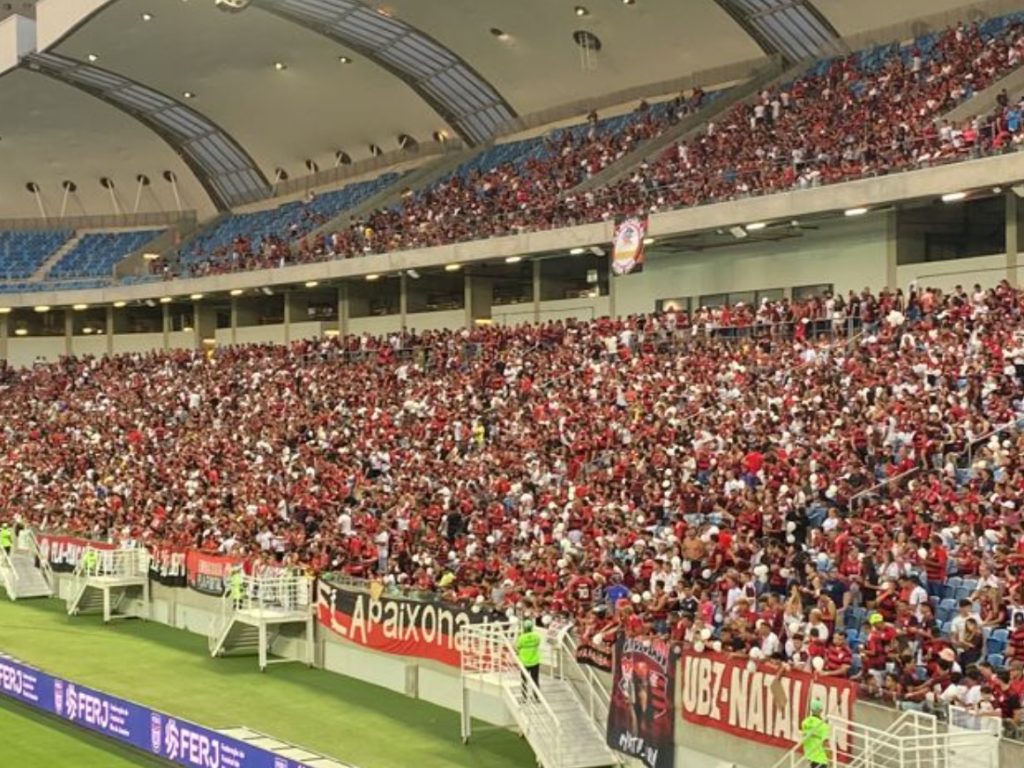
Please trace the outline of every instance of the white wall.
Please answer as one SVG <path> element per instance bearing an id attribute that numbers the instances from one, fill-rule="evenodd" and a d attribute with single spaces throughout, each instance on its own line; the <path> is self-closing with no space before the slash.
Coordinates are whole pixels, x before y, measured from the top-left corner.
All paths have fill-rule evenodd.
<path id="1" fill-rule="evenodd" d="M 986 288 L 993 286 L 1007 275 L 1005 254 L 928 263 L 916 263 L 897 267 L 898 286 L 905 290 L 912 281 L 916 281 L 919 285 L 939 288 L 947 292 L 959 284 L 970 290 L 974 283 L 979 283 Z"/>
<path id="2" fill-rule="evenodd" d="M 533 301 L 524 303 L 512 304 L 492 307 L 492 322 L 498 325 L 510 326 L 514 326 L 526 323 L 534 323 L 536 319 Z"/>
<path id="3" fill-rule="evenodd" d="M 65 354 L 66 349 L 64 337 L 22 337 L 12 336 L 8 341 L 7 362 L 13 367 L 31 367 L 38 356 L 48 360 L 55 360 Z"/>
<path id="4" fill-rule="evenodd" d="M 268 343 L 283 344 L 285 339 L 284 324 L 272 324 L 270 325 L 246 326 L 238 327 L 236 331 L 236 344 L 253 344 Z M 217 332 L 218 343 L 220 344 L 221 333 L 227 333 L 227 339 L 226 343 L 230 343 L 230 329 L 222 329 Z"/>
<path id="5" fill-rule="evenodd" d="M 417 313 L 410 313 L 406 315 L 405 325 L 410 331 L 414 330 L 418 332 L 426 331 L 464 328 L 466 323 L 466 314 L 464 309 Z"/>
<path id="6" fill-rule="evenodd" d="M 887 248 L 886 218 L 881 214 L 835 224 L 819 230 L 804 230 L 801 237 L 775 242 L 741 243 L 733 247 L 707 250 L 699 253 L 672 255 L 659 254 L 655 245 L 642 271 L 615 279 L 615 310 L 620 315 L 654 311 L 656 299 L 829 283 L 842 290 L 869 287 L 875 291 L 886 285 Z"/>
<path id="7" fill-rule="evenodd" d="M 37 32 L 38 50 L 42 51 L 46 49 L 94 12 L 110 2 L 110 0 L 39 0 L 35 6 L 38 34 Z"/>
<path id="8" fill-rule="evenodd" d="M 609 298 L 605 296 L 591 298 L 585 298 L 544 301 L 540 303 L 540 321 L 573 319 L 588 320 L 605 316 L 609 314 Z"/>
<path id="9" fill-rule="evenodd" d="M 304 322 L 291 322 L 289 329 L 289 338 L 291 342 L 307 339 L 321 338 L 324 334 L 325 327 L 325 323 L 321 321 L 306 321 Z"/>
<path id="10" fill-rule="evenodd" d="M 372 336 L 382 335 L 400 329 L 401 325 L 400 315 L 371 316 L 358 318 L 350 318 L 348 322 L 348 334 L 359 334 L 366 333 Z"/>
<path id="11" fill-rule="evenodd" d="M 118 334 L 113 337 L 113 350 L 115 354 L 132 353 L 143 353 L 155 350 L 162 350 L 164 346 L 163 333 L 131 333 L 129 334 Z"/>
<path id="12" fill-rule="evenodd" d="M 92 335 L 88 336 L 72 336 L 72 353 L 76 355 L 90 355 L 96 357 L 103 357 L 107 352 L 107 345 L 108 337 L 105 335 Z"/>

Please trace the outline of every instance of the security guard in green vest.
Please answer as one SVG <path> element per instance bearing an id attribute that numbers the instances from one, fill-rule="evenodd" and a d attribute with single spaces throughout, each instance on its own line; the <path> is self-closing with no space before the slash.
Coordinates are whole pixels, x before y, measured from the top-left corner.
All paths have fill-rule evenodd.
<path id="1" fill-rule="evenodd" d="M 821 717 L 823 706 L 820 700 L 815 699 L 810 702 L 810 715 L 801 723 L 802 747 L 804 756 L 812 768 L 827 768 L 829 761 L 827 746 L 830 736 L 830 726 Z"/>
<path id="2" fill-rule="evenodd" d="M 11 528 L 8 523 L 3 523 L 0 527 L 0 546 L 9 556 L 13 545 L 13 533 Z"/>
<path id="3" fill-rule="evenodd" d="M 522 685 L 522 700 L 526 700 L 529 688 L 527 676 L 532 679 L 535 685 L 539 688 L 539 677 L 540 673 L 542 634 L 535 629 L 533 621 L 529 619 L 524 619 L 521 631 L 516 641 L 516 648 L 519 661 L 526 670 Z"/>
<path id="4" fill-rule="evenodd" d="M 243 574 L 240 566 L 234 566 L 229 578 L 229 588 L 234 607 L 237 610 L 241 609 L 243 602 Z"/>
<path id="5" fill-rule="evenodd" d="M 97 551 L 91 548 L 87 548 L 83 555 L 83 565 L 85 573 L 89 575 L 98 575 L 98 556 Z"/>

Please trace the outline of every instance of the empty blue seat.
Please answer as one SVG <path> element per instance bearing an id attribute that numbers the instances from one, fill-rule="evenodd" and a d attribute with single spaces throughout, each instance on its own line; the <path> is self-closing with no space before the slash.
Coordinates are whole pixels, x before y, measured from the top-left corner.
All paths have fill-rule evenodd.
<path id="1" fill-rule="evenodd" d="M 989 664 L 996 669 L 1002 669 L 1005 664 L 1005 658 L 1002 654 L 996 653 L 990 653 L 987 658 Z"/>

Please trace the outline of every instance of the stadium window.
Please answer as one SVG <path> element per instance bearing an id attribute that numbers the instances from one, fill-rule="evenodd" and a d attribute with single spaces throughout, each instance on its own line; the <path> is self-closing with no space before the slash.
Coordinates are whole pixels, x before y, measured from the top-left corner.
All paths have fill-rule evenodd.
<path id="1" fill-rule="evenodd" d="M 691 303 L 692 299 L 689 297 L 679 297 L 677 298 L 658 299 L 655 303 L 655 312 L 660 313 L 672 311 L 677 312 L 684 312 L 689 313 L 691 309 Z"/>
<path id="2" fill-rule="evenodd" d="M 798 286 L 792 288 L 792 301 L 800 301 L 820 297 L 833 292 L 833 284 L 814 284 L 810 285 Z"/>
<path id="3" fill-rule="evenodd" d="M 772 289 L 760 290 L 756 292 L 755 304 L 760 305 L 762 301 L 766 300 L 770 302 L 777 302 L 783 300 L 785 296 L 785 289 L 778 288 Z"/>
<path id="4" fill-rule="evenodd" d="M 723 306 L 729 303 L 729 294 L 723 293 L 718 294 L 712 294 L 700 296 L 698 304 L 701 307 L 706 307 L 711 308 Z"/>
<path id="5" fill-rule="evenodd" d="M 734 306 L 741 303 L 745 305 L 751 305 L 755 303 L 756 293 L 753 291 L 746 291 L 742 292 L 729 293 L 728 303 Z"/>

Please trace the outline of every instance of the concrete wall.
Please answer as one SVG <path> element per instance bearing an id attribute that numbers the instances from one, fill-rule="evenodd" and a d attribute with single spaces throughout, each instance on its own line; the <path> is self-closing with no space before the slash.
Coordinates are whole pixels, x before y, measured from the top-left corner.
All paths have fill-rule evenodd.
<path id="1" fill-rule="evenodd" d="M 66 353 L 65 337 L 19 337 L 15 336 L 7 339 L 7 359 L 10 365 L 17 367 L 31 366 L 39 356 L 47 360 L 54 360 Z"/>
<path id="2" fill-rule="evenodd" d="M 867 287 L 877 290 L 887 285 L 887 216 L 878 214 L 836 223 L 820 230 L 804 230 L 801 237 L 772 242 L 750 243 L 739 242 L 733 247 L 708 250 L 699 253 L 659 254 L 656 245 L 641 272 L 621 277 L 614 277 L 615 313 L 621 315 L 654 311 L 656 299 L 672 298 L 830 283 L 843 290 Z"/>
<path id="3" fill-rule="evenodd" d="M 466 314 L 464 309 L 430 312 L 410 313 L 405 316 L 405 327 L 411 330 L 420 331 L 450 329 L 464 327 L 466 320 Z M 350 322 L 350 328 L 352 322 L 359 322 L 354 320 Z"/>

